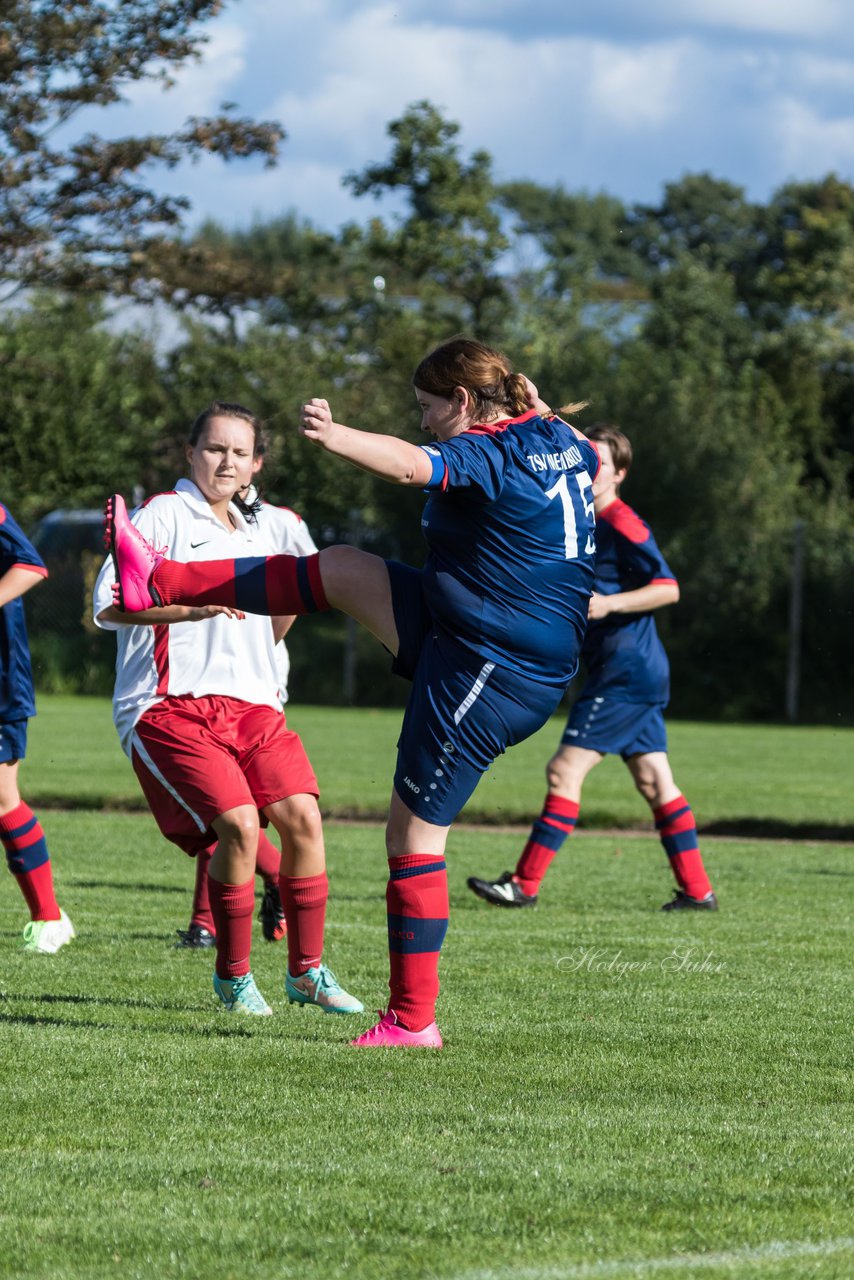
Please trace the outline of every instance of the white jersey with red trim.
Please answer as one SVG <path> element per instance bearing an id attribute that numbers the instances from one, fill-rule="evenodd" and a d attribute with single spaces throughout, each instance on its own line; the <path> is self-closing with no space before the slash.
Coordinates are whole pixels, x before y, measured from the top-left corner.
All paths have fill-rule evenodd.
<path id="1" fill-rule="evenodd" d="M 94 587 L 93 612 L 97 626 L 117 633 L 116 681 L 113 699 L 113 717 L 123 749 L 130 755 L 132 733 L 137 720 L 151 706 L 167 697 L 220 695 L 278 708 L 285 699 L 288 661 L 284 644 L 276 645 L 270 619 L 250 614 L 242 620 L 220 616 L 201 621 L 161 625 L 128 625 L 99 620 L 98 615 L 112 605 L 113 564 L 108 557 Z M 182 478 L 171 493 L 156 495 L 132 515 L 132 520 L 150 543 L 177 561 L 229 559 L 278 554 L 312 555 L 317 549 L 305 524 L 295 512 L 263 503 L 254 521 L 248 521 L 233 503 L 229 508 L 235 527 L 230 531 L 215 517 L 207 501 L 194 483 Z"/>

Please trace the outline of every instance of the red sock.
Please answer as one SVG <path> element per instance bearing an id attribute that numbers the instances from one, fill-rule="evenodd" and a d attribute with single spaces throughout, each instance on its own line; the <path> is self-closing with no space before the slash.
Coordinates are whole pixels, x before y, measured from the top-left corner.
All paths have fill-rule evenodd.
<path id="1" fill-rule="evenodd" d="M 541 883 L 551 862 L 568 836 L 572 834 L 578 817 L 579 803 L 550 792 L 546 797 L 541 815 L 533 824 L 528 840 L 518 862 L 513 878 L 525 894 L 533 896 L 537 894 Z"/>
<path id="2" fill-rule="evenodd" d="M 209 876 L 209 894 L 216 935 L 216 974 L 223 979 L 231 979 L 249 973 L 252 927 L 254 908 L 254 878 L 241 885 L 224 884 Z"/>
<path id="3" fill-rule="evenodd" d="M 206 929 L 213 934 L 216 932 L 211 908 L 209 891 L 208 868 L 216 845 L 214 844 L 196 854 L 195 881 L 190 924 Z"/>
<path id="4" fill-rule="evenodd" d="M 320 875 L 305 877 L 292 877 L 280 874 L 280 893 L 287 923 L 288 954 L 288 970 L 292 977 L 298 977 L 320 964 L 323 951 L 326 907 L 328 898 L 328 880 L 325 872 Z"/>
<path id="5" fill-rule="evenodd" d="M 692 811 L 682 794 L 654 810 L 655 824 L 678 885 L 686 893 L 693 898 L 702 899 L 712 892 L 712 887 L 706 873 L 699 848 L 695 819 Z"/>
<path id="6" fill-rule="evenodd" d="M 273 616 L 303 614 L 330 608 L 322 584 L 318 553 L 307 557 L 283 555 L 214 561 L 197 561 L 185 564 L 169 560 L 162 561 L 152 574 L 152 583 L 163 604 L 222 604 L 251 613 Z"/>
<path id="7" fill-rule="evenodd" d="M 265 884 L 278 887 L 279 881 L 281 861 L 281 852 L 270 840 L 262 830 L 259 835 L 258 849 L 256 859 L 256 874 L 262 878 Z"/>
<path id="8" fill-rule="evenodd" d="M 5 848 L 7 863 L 21 890 L 33 920 L 59 920 L 60 910 L 55 898 L 50 860 L 44 833 L 39 821 L 25 802 L 21 801 L 17 807 L 0 817 L 0 840 Z"/>
<path id="9" fill-rule="evenodd" d="M 406 1029 L 419 1032 L 435 1020 L 435 1007 L 439 990 L 438 967 L 439 954 L 447 930 L 449 909 L 446 864 L 442 856 L 414 854 L 389 858 L 390 879 L 387 888 L 387 909 L 390 963 L 390 1008 Z"/>

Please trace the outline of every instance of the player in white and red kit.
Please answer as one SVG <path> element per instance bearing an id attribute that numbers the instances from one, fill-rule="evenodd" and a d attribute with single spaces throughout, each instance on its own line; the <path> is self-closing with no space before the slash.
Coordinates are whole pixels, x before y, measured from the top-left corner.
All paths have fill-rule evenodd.
<path id="1" fill-rule="evenodd" d="M 572 710 L 559 748 L 546 767 L 548 794 L 513 873 L 505 872 L 496 882 L 470 876 L 467 886 L 491 904 L 512 908 L 534 906 L 548 866 L 576 825 L 584 780 L 606 754 L 621 754 L 641 795 L 647 800 L 678 888 L 663 910 L 717 910 L 717 903 L 699 851 L 695 816 L 674 780 L 669 762 L 663 712 L 670 695 L 669 663 L 655 625 L 652 611 L 678 601 L 679 587 L 648 526 L 618 495 L 632 458 L 630 441 L 614 425 L 600 424 L 587 433 L 598 449 L 603 463 L 593 491 L 597 523 L 597 552 L 594 587 L 582 655 L 588 677 Z"/>
<path id="2" fill-rule="evenodd" d="M 292 508 L 273 505 L 261 499 L 253 484 L 238 500 L 241 510 L 251 512 L 253 525 L 271 545 L 288 554 L 309 555 L 318 551 L 305 522 Z M 264 886 L 259 918 L 265 940 L 276 943 L 286 936 L 286 919 L 279 888 L 281 852 L 261 830 L 256 863 L 256 875 L 261 878 Z M 179 940 L 175 947 L 186 949 L 206 949 L 215 946 L 215 927 L 210 905 L 208 867 L 216 846 L 216 842 L 195 854 L 195 879 L 189 927 L 177 931 Z M 290 660 L 283 633 L 275 647 L 279 702 L 283 706 L 287 703 Z M 280 625 L 277 630 L 285 633 L 290 628 Z"/>
<path id="3" fill-rule="evenodd" d="M 287 729 L 279 698 L 279 676 L 275 647 L 291 618 L 244 617 L 240 610 L 219 606 L 154 608 L 131 617 L 112 607 L 112 565 L 108 560 L 95 586 L 95 614 L 98 624 L 117 631 L 118 653 L 113 719 L 162 834 L 188 852 L 197 853 L 217 843 L 207 871 L 217 950 L 214 988 L 227 1009 L 263 1015 L 271 1011 L 254 982 L 249 965 L 256 862 L 261 822 L 270 820 L 282 840 L 281 897 L 288 925 L 287 997 L 293 1002 L 316 1004 L 333 1013 L 361 1012 L 362 1004 L 343 990 L 321 959 L 328 886 L 316 779 L 297 734 Z M 248 490 L 263 455 L 261 423 L 240 405 L 213 403 L 194 423 L 187 448 L 191 479 L 179 481 L 174 492 L 153 497 L 133 518 L 144 535 L 177 555 L 210 558 L 264 555 L 281 544 L 282 523 L 269 509 L 240 509 L 239 494 Z"/>

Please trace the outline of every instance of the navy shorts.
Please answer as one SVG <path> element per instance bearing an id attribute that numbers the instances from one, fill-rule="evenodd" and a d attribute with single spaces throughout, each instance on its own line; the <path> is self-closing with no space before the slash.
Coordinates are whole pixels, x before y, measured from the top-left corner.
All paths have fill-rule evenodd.
<path id="1" fill-rule="evenodd" d="M 667 751 L 667 738 L 662 706 L 658 704 L 631 703 L 612 697 L 582 695 L 572 708 L 561 741 L 562 746 L 575 746 L 605 754 L 619 754 L 624 761 L 633 755 Z"/>
<path id="2" fill-rule="evenodd" d="M 26 753 L 28 719 L 0 723 L 0 763 L 9 763 L 25 757 Z"/>
<path id="3" fill-rule="evenodd" d="M 434 624 L 421 592 L 421 572 L 395 562 L 388 563 L 400 647 L 392 669 L 414 682 L 400 733 L 394 788 L 409 810 L 422 819 L 437 826 L 450 826 L 474 791 L 480 778 L 499 754 L 537 731 L 557 709 L 564 689 L 539 683 L 475 653 Z"/>

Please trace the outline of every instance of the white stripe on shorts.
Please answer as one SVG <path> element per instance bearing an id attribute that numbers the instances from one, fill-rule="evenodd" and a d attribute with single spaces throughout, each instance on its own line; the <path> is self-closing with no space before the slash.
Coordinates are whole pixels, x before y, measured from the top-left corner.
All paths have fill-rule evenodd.
<path id="1" fill-rule="evenodd" d="M 134 732 L 131 738 L 132 749 L 136 751 L 145 764 L 149 771 L 175 800 L 189 815 L 202 834 L 207 830 L 207 825 L 201 818 L 184 800 L 168 781 L 157 767 L 146 750 L 138 734 Z"/>
<path id="2" fill-rule="evenodd" d="M 457 709 L 454 715 L 454 721 L 457 726 L 463 717 L 479 695 L 495 666 L 494 662 L 486 662 L 482 668 L 469 693 Z"/>

